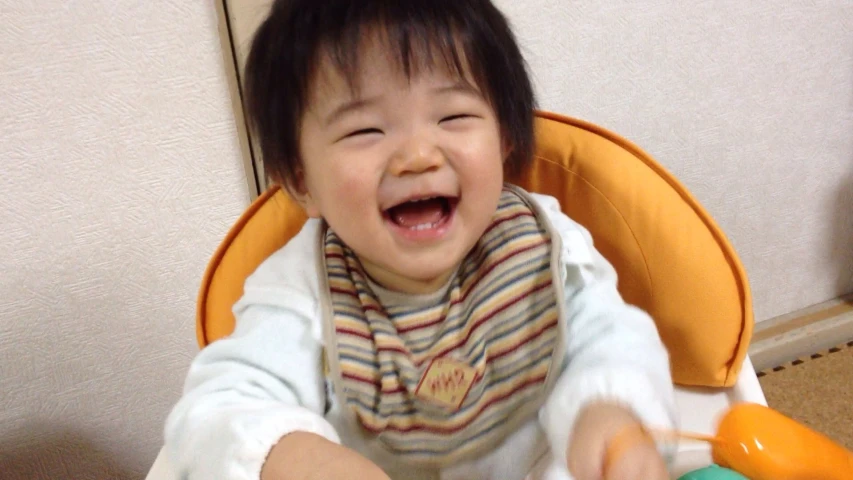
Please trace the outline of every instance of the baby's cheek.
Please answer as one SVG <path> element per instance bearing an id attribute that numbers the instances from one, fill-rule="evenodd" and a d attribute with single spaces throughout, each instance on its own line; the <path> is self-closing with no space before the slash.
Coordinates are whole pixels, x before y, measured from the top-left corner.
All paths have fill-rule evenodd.
<path id="1" fill-rule="evenodd" d="M 358 180 L 354 179 L 348 179 L 345 181 L 340 183 L 338 190 L 338 196 L 345 198 L 350 198 L 359 197 L 363 195 L 362 191 L 363 187 L 360 187 Z"/>
<path id="2" fill-rule="evenodd" d="M 362 207 L 365 200 L 375 195 L 375 191 L 371 192 L 369 185 L 372 185 L 364 177 L 356 176 L 348 176 L 340 179 L 336 186 L 336 196 L 338 201 L 342 201 L 347 203 L 346 208 L 358 208 Z"/>

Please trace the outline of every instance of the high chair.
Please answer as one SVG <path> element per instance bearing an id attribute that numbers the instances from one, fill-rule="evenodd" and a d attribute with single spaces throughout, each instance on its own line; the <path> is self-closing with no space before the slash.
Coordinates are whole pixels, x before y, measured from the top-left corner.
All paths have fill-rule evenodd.
<path id="1" fill-rule="evenodd" d="M 719 414 L 738 401 L 767 404 L 747 353 L 754 326 L 751 296 L 746 274 L 734 249 L 709 214 L 679 181 L 636 145 L 603 128 L 577 119 L 546 112 L 536 113 L 536 150 L 534 160 L 522 173 L 506 179 L 530 191 L 554 196 L 560 201 L 564 212 L 589 230 L 599 251 L 613 264 L 619 275 L 619 289 L 626 301 L 645 309 L 655 320 L 670 354 L 682 430 L 713 434 Z M 230 308 L 242 294 L 244 280 L 268 256 L 286 243 L 301 227 L 306 217 L 284 192 L 273 186 L 254 201 L 233 227 L 211 259 L 201 285 L 197 309 L 197 340 L 201 348 L 231 333 L 235 322 Z M 707 444 L 679 443 L 673 478 L 712 462 Z M 147 480 L 177 480 L 168 463 L 165 453 L 161 451 L 148 475 Z"/>

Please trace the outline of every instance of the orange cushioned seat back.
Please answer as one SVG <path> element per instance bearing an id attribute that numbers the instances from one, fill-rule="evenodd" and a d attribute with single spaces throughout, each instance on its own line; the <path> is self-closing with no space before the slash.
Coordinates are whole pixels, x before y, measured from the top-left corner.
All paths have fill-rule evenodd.
<path id="1" fill-rule="evenodd" d="M 639 147 L 613 133 L 584 121 L 539 111 L 536 121 L 536 153 L 528 168 L 509 181 L 530 191 L 557 197 L 565 213 L 591 231 L 597 249 L 613 264 L 619 275 L 619 289 L 626 300 L 651 314 L 671 355 L 674 383 L 689 386 L 721 387 L 734 385 L 746 355 L 754 325 L 749 287 L 744 270 L 732 246 L 710 216 L 683 186 Z M 301 209 L 279 187 L 272 187 L 255 200 L 232 228 L 209 263 L 201 286 L 197 311 L 197 334 L 200 347 L 230 334 L 234 326 L 232 307 L 242 294 L 243 283 L 259 264 L 296 234 L 307 219 Z"/>

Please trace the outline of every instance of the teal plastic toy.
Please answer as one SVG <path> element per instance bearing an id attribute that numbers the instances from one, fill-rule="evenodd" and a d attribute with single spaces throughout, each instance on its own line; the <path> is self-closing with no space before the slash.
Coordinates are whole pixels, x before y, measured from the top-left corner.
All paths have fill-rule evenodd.
<path id="1" fill-rule="evenodd" d="M 711 465 L 711 466 L 689 472 L 678 478 L 678 480 L 750 480 L 742 475 L 732 470 L 715 465 Z"/>

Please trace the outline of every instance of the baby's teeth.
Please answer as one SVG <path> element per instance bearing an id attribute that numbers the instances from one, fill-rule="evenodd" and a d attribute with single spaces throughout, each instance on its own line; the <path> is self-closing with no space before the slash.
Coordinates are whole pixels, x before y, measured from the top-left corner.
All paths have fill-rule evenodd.
<path id="1" fill-rule="evenodd" d="M 408 228 L 411 230 L 420 231 L 432 228 L 434 228 L 438 225 L 438 221 L 434 223 L 429 223 L 421 224 L 414 226 Z"/>
<path id="2" fill-rule="evenodd" d="M 406 228 L 413 230 L 423 230 L 436 227 L 439 222 L 432 223 L 428 223 L 411 226 Z M 403 225 L 405 222 L 402 217 L 398 216 L 395 220 L 398 225 Z"/>

